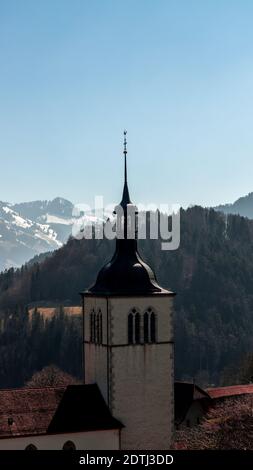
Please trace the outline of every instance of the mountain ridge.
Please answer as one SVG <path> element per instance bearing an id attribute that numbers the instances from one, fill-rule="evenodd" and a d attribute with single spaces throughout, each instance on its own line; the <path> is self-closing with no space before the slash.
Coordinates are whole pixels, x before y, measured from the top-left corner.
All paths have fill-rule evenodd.
<path id="1" fill-rule="evenodd" d="M 213 208 L 216 210 L 222 212 L 226 214 L 231 214 L 240 215 L 244 217 L 246 217 L 250 219 L 253 219 L 253 192 L 249 192 L 246 196 L 242 196 L 232 203 L 222 204 L 215 207 Z"/>
<path id="2" fill-rule="evenodd" d="M 70 201 L 59 196 L 51 200 L 37 200 L 25 202 L 15 203 L 0 201 L 0 272 L 11 267 L 17 268 L 43 253 L 53 251 L 66 243 L 72 232 L 74 204 Z M 214 210 L 226 214 L 237 214 L 253 220 L 253 191 L 247 195 L 239 198 L 233 203 L 223 204 L 214 207 Z"/>
<path id="3" fill-rule="evenodd" d="M 52 251 L 62 246 L 67 240 L 71 233 L 72 217 L 73 204 L 65 199 L 59 197 L 49 201 L 35 201 L 13 204 L 6 202 L 0 201 L 0 271 L 12 267 L 19 267 L 33 257 L 40 254 L 48 251 Z"/>

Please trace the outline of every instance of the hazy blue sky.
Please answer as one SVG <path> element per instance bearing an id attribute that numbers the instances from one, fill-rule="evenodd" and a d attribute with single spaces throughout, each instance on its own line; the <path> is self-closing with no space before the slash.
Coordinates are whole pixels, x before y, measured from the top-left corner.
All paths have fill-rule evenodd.
<path id="1" fill-rule="evenodd" d="M 15 201 L 52 198 L 59 195 L 76 202 L 92 202 L 94 194 L 103 194 L 106 202 L 119 201 L 123 168 L 122 145 L 122 133 L 125 126 L 128 130 L 129 168 L 129 185 L 134 201 L 209 205 L 231 201 L 253 189 L 253 0 L 64 0 L 0 0 L 0 157 L 1 173 L 0 200 Z"/>

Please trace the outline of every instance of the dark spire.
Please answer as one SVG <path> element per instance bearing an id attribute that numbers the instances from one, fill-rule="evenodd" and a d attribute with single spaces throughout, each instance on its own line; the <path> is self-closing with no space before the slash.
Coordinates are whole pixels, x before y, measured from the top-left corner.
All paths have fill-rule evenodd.
<path id="1" fill-rule="evenodd" d="M 127 130 L 124 130 L 124 149 L 123 151 L 125 163 L 125 176 L 124 183 L 127 183 L 127 158 L 126 160 L 127 154 L 127 139 L 126 141 Z"/>
<path id="2" fill-rule="evenodd" d="M 151 269 L 141 258 L 138 252 L 137 245 L 137 229 L 134 238 L 128 238 L 127 229 L 128 214 L 127 213 L 128 205 L 131 204 L 127 182 L 127 145 L 126 136 L 127 132 L 125 129 L 124 134 L 124 147 L 123 151 L 124 157 L 124 186 L 122 199 L 120 205 L 123 209 L 124 213 L 124 238 L 116 238 L 116 249 L 111 261 L 104 266 L 99 273 L 96 282 L 88 291 L 85 295 L 151 295 L 155 294 L 172 295 L 172 293 L 160 287 L 157 282 L 155 275 Z M 137 208 L 135 208 L 134 219 L 137 215 Z"/>
<path id="3" fill-rule="evenodd" d="M 131 204 L 128 187 L 127 180 L 127 139 L 126 141 L 127 130 L 124 130 L 124 148 L 123 152 L 124 156 L 124 183 L 122 199 L 120 203 L 120 204 L 125 210 L 127 208 L 127 204 Z"/>

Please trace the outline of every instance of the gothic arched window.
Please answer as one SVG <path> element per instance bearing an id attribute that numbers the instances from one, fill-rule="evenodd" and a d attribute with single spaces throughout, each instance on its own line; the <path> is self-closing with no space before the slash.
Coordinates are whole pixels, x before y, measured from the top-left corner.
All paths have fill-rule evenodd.
<path id="1" fill-rule="evenodd" d="M 131 312 L 128 316 L 128 343 L 133 344 L 134 340 L 133 342 L 133 315 Z"/>
<path id="2" fill-rule="evenodd" d="M 135 343 L 140 343 L 140 314 L 137 312 L 135 315 Z"/>
<path id="3" fill-rule="evenodd" d="M 97 343 L 98 345 L 99 341 L 99 314 L 95 314 L 95 343 Z"/>
<path id="4" fill-rule="evenodd" d="M 100 309 L 99 308 L 98 317 L 98 343 L 101 344 L 102 344 L 103 340 L 102 319 L 102 313 Z"/>
<path id="5" fill-rule="evenodd" d="M 64 444 L 62 449 L 65 450 L 69 451 L 73 451 L 77 449 L 76 448 L 75 444 L 72 441 L 68 440 L 70 441 L 66 441 Z"/>
<path id="6" fill-rule="evenodd" d="M 90 314 L 90 341 L 93 342 L 95 341 L 95 314 L 94 309 L 93 309 Z"/>
<path id="7" fill-rule="evenodd" d="M 90 314 L 90 342 L 98 344 L 102 344 L 103 339 L 102 322 L 102 313 L 100 308 L 97 314 L 93 308 Z"/>
<path id="8" fill-rule="evenodd" d="M 155 343 L 156 341 L 156 321 L 155 314 L 153 311 L 150 316 L 150 339 L 151 343 Z"/>
<path id="9" fill-rule="evenodd" d="M 139 344 L 141 341 L 141 317 L 139 312 L 134 308 L 133 308 L 129 314 L 128 317 L 128 343 L 131 344 Z"/>
<path id="10" fill-rule="evenodd" d="M 144 343 L 148 343 L 149 341 L 149 316 L 148 312 L 145 312 L 144 315 Z"/>
<path id="11" fill-rule="evenodd" d="M 150 306 L 144 314 L 144 343 L 155 343 L 156 341 L 156 317 L 155 313 L 151 307 Z"/>
<path id="12" fill-rule="evenodd" d="M 91 311 L 89 318 L 89 328 L 90 338 L 90 342 L 92 342 L 92 313 Z"/>

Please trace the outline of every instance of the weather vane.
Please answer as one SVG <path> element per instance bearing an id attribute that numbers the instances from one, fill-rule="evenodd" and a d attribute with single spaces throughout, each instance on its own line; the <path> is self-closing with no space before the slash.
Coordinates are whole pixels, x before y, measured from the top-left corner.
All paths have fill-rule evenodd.
<path id="1" fill-rule="evenodd" d="M 126 141 L 127 130 L 124 130 L 124 149 L 123 153 L 125 154 L 126 157 L 127 151 L 127 139 Z"/>

